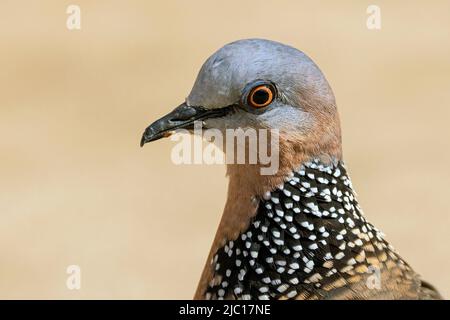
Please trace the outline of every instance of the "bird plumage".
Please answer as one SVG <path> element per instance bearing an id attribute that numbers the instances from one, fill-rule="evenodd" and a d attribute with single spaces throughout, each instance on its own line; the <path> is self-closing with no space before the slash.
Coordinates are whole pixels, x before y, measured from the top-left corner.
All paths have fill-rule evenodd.
<path id="1" fill-rule="evenodd" d="M 213 276 L 204 293 L 206 299 L 337 299 L 370 299 L 374 298 L 395 299 L 416 299 L 425 298 L 420 278 L 386 241 L 380 231 L 366 221 L 358 202 L 345 168 L 341 162 L 325 164 L 315 159 L 304 164 L 280 186 L 263 196 L 259 201 L 257 212 L 247 229 L 234 240 L 230 240 L 216 252 L 211 261 Z"/>
<path id="2" fill-rule="evenodd" d="M 292 47 L 272 41 L 259 39 L 234 41 L 220 49 L 205 62 L 186 101 L 170 113 L 148 127 L 143 134 L 141 145 L 168 135 L 171 131 L 181 128 L 192 130 L 194 121 L 201 121 L 204 129 L 212 128 L 224 132 L 228 129 L 268 129 L 277 131 L 278 142 L 276 151 L 279 162 L 278 170 L 269 176 L 261 173 L 264 163 L 227 163 L 229 186 L 226 205 L 195 295 L 195 299 L 439 299 L 439 293 L 421 279 L 384 238 L 381 232 L 368 222 L 362 212 L 343 162 L 340 125 L 334 95 L 325 77 L 315 63 L 304 53 Z M 248 99 L 249 95 L 261 86 L 265 89 L 260 92 L 259 105 Z M 261 152 L 252 149 L 249 144 L 244 143 L 247 152 Z"/>

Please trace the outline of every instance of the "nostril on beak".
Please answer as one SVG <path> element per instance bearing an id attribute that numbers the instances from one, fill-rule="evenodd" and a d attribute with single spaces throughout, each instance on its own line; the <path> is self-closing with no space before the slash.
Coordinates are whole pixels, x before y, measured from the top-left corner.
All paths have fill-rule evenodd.
<path id="1" fill-rule="evenodd" d="M 232 111 L 232 106 L 216 109 L 208 109 L 201 107 L 188 106 L 184 103 L 173 110 L 173 111 L 156 121 L 146 128 L 140 142 L 141 147 L 146 143 L 170 136 L 175 130 L 185 128 L 192 128 L 195 121 L 199 120 L 203 121 L 205 119 L 210 118 L 221 117 Z"/>

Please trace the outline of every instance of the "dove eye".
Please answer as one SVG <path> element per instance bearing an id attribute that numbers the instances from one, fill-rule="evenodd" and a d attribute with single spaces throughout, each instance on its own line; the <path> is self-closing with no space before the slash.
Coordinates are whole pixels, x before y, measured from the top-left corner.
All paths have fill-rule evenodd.
<path id="1" fill-rule="evenodd" d="M 265 84 L 263 85 L 259 85 L 253 88 L 250 92 L 248 96 L 247 101 L 248 105 L 249 105 L 254 108 L 262 108 L 267 106 L 273 101 L 274 97 L 275 90 L 274 89 L 271 85 Z"/>

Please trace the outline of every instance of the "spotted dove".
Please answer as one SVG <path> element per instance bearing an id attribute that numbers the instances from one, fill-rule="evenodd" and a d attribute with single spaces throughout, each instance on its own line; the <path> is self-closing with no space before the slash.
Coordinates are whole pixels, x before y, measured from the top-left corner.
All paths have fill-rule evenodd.
<path id="1" fill-rule="evenodd" d="M 385 239 L 382 233 L 367 221 L 359 205 L 342 157 L 340 124 L 333 92 L 323 74 L 309 57 L 297 49 L 277 42 L 259 39 L 237 41 L 224 46 L 207 59 L 200 71 L 191 92 L 185 101 L 170 113 L 149 126 L 143 134 L 141 145 L 166 136 L 178 129 L 193 130 L 195 121 L 200 121 L 204 130 L 216 129 L 223 133 L 228 129 L 277 130 L 279 167 L 271 174 L 262 174 L 263 163 L 226 163 L 229 182 L 228 196 L 223 215 L 195 295 L 195 299 L 441 299 L 439 293 L 430 285 L 422 280 Z"/>

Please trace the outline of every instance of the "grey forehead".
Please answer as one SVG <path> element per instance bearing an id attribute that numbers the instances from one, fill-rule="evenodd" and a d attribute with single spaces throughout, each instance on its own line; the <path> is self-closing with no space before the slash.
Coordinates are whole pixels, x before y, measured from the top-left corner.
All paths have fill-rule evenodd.
<path id="1" fill-rule="evenodd" d="M 248 39 L 234 42 L 224 46 L 207 59 L 200 70 L 192 90 L 186 101 L 190 105 L 203 106 L 209 108 L 216 108 L 226 106 L 238 102 L 246 85 L 256 80 L 268 80 L 274 82 L 280 88 L 288 92 L 308 85 L 308 77 L 317 79 L 323 77 L 320 71 L 311 59 L 302 52 L 292 47 L 274 41 L 259 39 Z"/>

